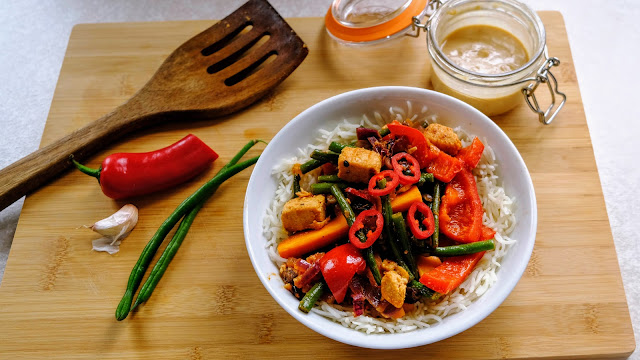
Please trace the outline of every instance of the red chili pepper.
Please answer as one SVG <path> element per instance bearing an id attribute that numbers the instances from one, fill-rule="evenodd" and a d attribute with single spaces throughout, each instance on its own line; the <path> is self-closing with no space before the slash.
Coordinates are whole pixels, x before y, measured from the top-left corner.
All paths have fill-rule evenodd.
<path id="1" fill-rule="evenodd" d="M 416 201 L 410 206 L 408 213 L 408 217 L 409 227 L 413 235 L 418 239 L 426 239 L 430 236 L 435 232 L 435 222 L 433 214 L 430 208 L 426 204 L 421 201 Z M 417 212 L 422 215 L 422 221 L 415 217 Z M 427 230 L 422 230 L 420 224 L 422 224 Z"/>
<path id="2" fill-rule="evenodd" d="M 361 255 L 359 250 L 350 243 L 346 243 L 331 250 L 324 255 L 319 261 L 322 274 L 324 279 L 336 300 L 337 303 L 341 303 L 344 299 L 351 280 L 356 272 L 363 272 L 366 268 L 366 264 L 364 259 Z"/>
<path id="3" fill-rule="evenodd" d="M 370 180 L 368 186 L 368 191 L 370 195 L 377 196 L 381 196 L 390 194 L 396 188 L 399 183 L 399 179 L 398 175 L 394 172 L 390 170 L 385 170 L 373 176 Z M 387 180 L 384 189 L 379 189 L 376 184 L 383 179 Z"/>
<path id="4" fill-rule="evenodd" d="M 447 294 L 456 288 L 467 278 L 474 268 L 485 252 L 481 252 L 462 256 L 449 257 L 445 258 L 440 265 L 429 272 L 422 275 L 419 281 L 430 289 L 442 294 Z"/>
<path id="5" fill-rule="evenodd" d="M 405 136 L 409 140 L 410 144 L 416 147 L 416 151 L 412 153 L 420 164 L 420 168 L 424 168 L 428 165 L 430 160 L 433 156 L 432 151 L 430 151 L 430 144 L 421 131 L 399 123 L 397 120 L 387 125 L 391 133 L 396 136 Z"/>
<path id="6" fill-rule="evenodd" d="M 456 156 L 460 160 L 469 168 L 472 169 L 476 167 L 480 160 L 482 156 L 484 150 L 484 146 L 482 142 L 476 137 L 475 137 L 472 144 L 460 150 Z"/>
<path id="7" fill-rule="evenodd" d="M 384 224 L 384 220 L 382 215 L 379 211 L 372 209 L 361 212 L 356 218 L 349 231 L 349 240 L 356 248 L 363 249 L 370 247 L 380 236 L 382 232 Z M 365 232 L 366 241 L 362 242 L 359 237 L 358 239 L 357 232 L 364 230 Z M 371 225 L 375 225 L 375 229 L 371 229 Z M 371 217 L 375 218 L 372 223 Z"/>
<path id="8" fill-rule="evenodd" d="M 475 179 L 472 174 L 468 169 L 462 169 L 447 186 L 446 190 L 441 202 L 439 217 L 440 217 L 440 231 L 450 238 L 459 242 L 468 243 L 481 240 L 483 229 L 482 219 L 483 215 L 483 208 L 477 190 Z"/>
<path id="9" fill-rule="evenodd" d="M 400 184 L 404 185 L 408 185 L 417 183 L 420 179 L 421 174 L 420 170 L 420 166 L 416 158 L 411 155 L 407 153 L 398 153 L 392 157 L 392 161 L 393 171 L 398 175 Z M 410 175 L 405 174 L 409 173 Z"/>
<path id="10" fill-rule="evenodd" d="M 99 169 L 92 169 L 73 161 L 76 166 L 80 171 L 97 178 L 105 195 L 114 199 L 119 199 L 147 194 L 172 187 L 186 181 L 203 171 L 214 161 L 218 158 L 218 154 L 194 135 L 190 134 L 176 143 L 162 149 L 145 153 L 118 153 L 110 155 L 105 159 Z"/>

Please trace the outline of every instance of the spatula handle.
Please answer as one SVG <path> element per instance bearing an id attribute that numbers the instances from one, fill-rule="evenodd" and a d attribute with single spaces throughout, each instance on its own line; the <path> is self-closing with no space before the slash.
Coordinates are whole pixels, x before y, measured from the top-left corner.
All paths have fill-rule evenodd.
<path id="1" fill-rule="evenodd" d="M 112 112 L 43 148 L 0 170 L 0 210 L 4 209 L 23 196 L 36 190 L 72 166 L 70 159 L 72 153 L 76 160 L 81 161 L 93 154 L 108 143 L 112 142 L 123 135 L 141 127 L 148 120 L 149 116 L 141 116 L 140 112 L 131 111 L 132 100 Z"/>

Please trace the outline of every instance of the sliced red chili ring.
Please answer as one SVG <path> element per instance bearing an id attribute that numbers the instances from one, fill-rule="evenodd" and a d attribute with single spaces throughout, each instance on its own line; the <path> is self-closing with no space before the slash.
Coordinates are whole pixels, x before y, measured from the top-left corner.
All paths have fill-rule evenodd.
<path id="1" fill-rule="evenodd" d="M 356 248 L 363 249 L 370 247 L 380 236 L 382 232 L 384 223 L 383 216 L 379 211 L 372 209 L 361 212 L 356 218 L 349 231 L 349 240 Z M 361 237 L 364 237 L 365 241 L 361 241 Z M 372 225 L 376 227 L 373 229 Z"/>
<path id="2" fill-rule="evenodd" d="M 429 206 L 421 201 L 416 201 L 410 206 L 408 213 L 408 221 L 410 230 L 417 239 L 425 239 L 432 235 L 435 231 L 435 223 L 433 214 Z M 418 212 L 420 219 L 416 217 Z M 426 230 L 421 227 L 422 224 Z"/>
<path id="3" fill-rule="evenodd" d="M 420 170 L 420 166 L 416 158 L 409 154 L 404 152 L 396 154 L 392 157 L 392 161 L 393 171 L 398 175 L 400 184 L 404 185 L 408 185 L 416 183 L 420 180 L 421 173 Z"/>
<path id="4" fill-rule="evenodd" d="M 394 172 L 390 170 L 385 170 L 373 176 L 370 180 L 368 186 L 368 190 L 370 195 L 377 196 L 381 196 L 390 194 L 396 188 L 399 183 L 399 179 L 398 175 Z M 379 181 L 384 180 L 382 179 L 386 179 L 386 184 L 383 189 L 379 189 L 377 185 Z"/>

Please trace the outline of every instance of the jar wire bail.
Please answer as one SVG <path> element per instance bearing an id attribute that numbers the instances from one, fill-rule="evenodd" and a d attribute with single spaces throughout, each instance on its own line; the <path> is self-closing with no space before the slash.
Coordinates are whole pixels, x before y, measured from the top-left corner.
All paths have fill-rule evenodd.
<path id="1" fill-rule="evenodd" d="M 430 0 L 427 6 L 427 10 L 425 14 L 428 18 L 425 24 L 422 24 L 420 17 L 416 16 L 412 17 L 412 29 L 413 33 L 406 33 L 407 36 L 415 37 L 419 37 L 421 28 L 424 32 L 428 32 L 428 28 L 430 21 L 431 16 L 439 7 L 443 5 L 442 0 Z"/>
<path id="2" fill-rule="evenodd" d="M 557 115 L 566 102 L 566 94 L 558 90 L 558 83 L 551 71 L 551 67 L 560 65 L 560 60 L 555 57 L 548 57 L 545 50 L 546 61 L 540 68 L 537 73 L 533 83 L 522 89 L 525 100 L 527 104 L 534 113 L 538 114 L 539 120 L 543 124 L 547 125 L 551 123 Z M 535 95 L 535 91 L 540 83 L 546 83 L 551 96 L 551 103 L 544 112 L 540 106 Z M 556 108 L 556 94 L 562 99 Z M 555 106 L 555 110 L 551 112 L 554 108 Z"/>

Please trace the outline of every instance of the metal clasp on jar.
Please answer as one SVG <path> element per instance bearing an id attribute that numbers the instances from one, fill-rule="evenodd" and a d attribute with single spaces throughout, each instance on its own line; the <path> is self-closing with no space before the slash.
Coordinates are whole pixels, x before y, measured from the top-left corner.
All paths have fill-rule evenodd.
<path id="1" fill-rule="evenodd" d="M 560 60 L 555 57 L 547 57 L 547 59 L 537 72 L 535 79 L 527 79 L 535 81 L 521 90 L 527 104 L 531 109 L 531 110 L 538 114 L 539 120 L 543 124 L 547 125 L 551 123 L 564 105 L 566 101 L 566 94 L 558 90 L 558 83 L 555 77 L 550 70 L 553 66 L 557 66 L 560 64 Z M 540 83 L 546 83 L 551 96 L 551 103 L 544 112 L 539 105 L 535 95 L 535 91 Z M 559 95 L 563 99 L 552 113 L 551 112 L 556 104 L 556 95 Z"/>

